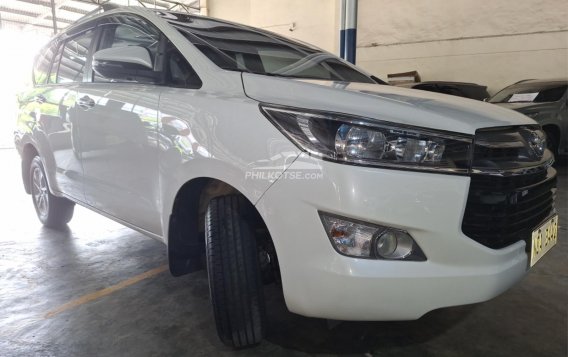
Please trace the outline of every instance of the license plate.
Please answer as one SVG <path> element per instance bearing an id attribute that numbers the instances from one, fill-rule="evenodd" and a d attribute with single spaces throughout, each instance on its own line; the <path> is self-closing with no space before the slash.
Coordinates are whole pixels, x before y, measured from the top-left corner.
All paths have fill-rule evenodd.
<path id="1" fill-rule="evenodd" d="M 530 267 L 534 266 L 557 242 L 558 236 L 558 215 L 555 215 L 533 231 L 531 240 L 532 242 L 531 252 Z"/>

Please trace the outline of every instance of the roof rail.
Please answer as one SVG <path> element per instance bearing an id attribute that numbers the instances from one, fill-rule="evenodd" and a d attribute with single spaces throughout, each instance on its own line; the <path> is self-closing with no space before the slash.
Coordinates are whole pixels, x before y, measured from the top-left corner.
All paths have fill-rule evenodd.
<path id="1" fill-rule="evenodd" d="M 158 1 L 154 1 L 154 5 L 158 3 L 161 8 L 157 9 L 159 10 L 173 11 L 175 8 L 182 9 L 189 14 L 199 12 L 199 9 L 179 1 L 173 0 L 160 0 Z M 89 18 L 93 16 L 104 12 L 113 10 L 124 6 L 112 3 L 109 2 L 113 0 L 109 0 L 104 3 L 99 5 L 96 9 L 88 13 L 80 19 L 81 21 Z M 149 9 L 153 9 L 151 0 L 135 0 L 141 7 Z"/>
<path id="2" fill-rule="evenodd" d="M 198 7 L 194 7 L 181 1 L 171 0 L 153 0 L 154 7 L 156 5 L 166 8 L 160 10 L 165 10 L 172 11 L 177 7 L 183 9 L 186 13 L 191 14 L 197 12 L 201 9 Z M 136 0 L 140 5 L 146 8 L 152 9 L 152 0 Z"/>
<path id="3" fill-rule="evenodd" d="M 199 13 L 199 8 L 194 7 L 175 0 L 135 0 L 141 7 L 149 10 L 170 11 L 174 11 L 175 8 L 181 9 L 189 14 Z M 77 23 L 81 23 L 99 14 L 113 10 L 126 7 L 121 5 L 111 3 L 109 2 L 113 0 L 107 0 L 106 2 L 101 4 L 94 10 L 89 12 L 78 20 L 77 19 Z M 154 6 L 156 4 L 162 8 L 151 7 L 153 1 Z"/>

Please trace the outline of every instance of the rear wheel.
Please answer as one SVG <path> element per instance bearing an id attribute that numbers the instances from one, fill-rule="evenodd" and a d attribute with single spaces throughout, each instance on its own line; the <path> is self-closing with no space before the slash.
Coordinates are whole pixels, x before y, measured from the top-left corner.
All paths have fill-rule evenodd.
<path id="1" fill-rule="evenodd" d="M 221 340 L 227 345 L 238 348 L 250 346 L 260 343 L 264 336 L 265 318 L 265 308 L 255 235 L 246 219 L 246 210 L 251 209 L 249 204 L 244 197 L 235 195 L 214 198 L 210 201 L 207 211 L 205 224 L 206 244 L 206 255 L 211 299 L 218 334 Z"/>
<path id="2" fill-rule="evenodd" d="M 74 210 L 74 203 L 70 200 L 52 195 L 49 189 L 43 165 L 39 156 L 37 156 L 32 159 L 30 167 L 30 184 L 33 203 L 38 217 L 42 224 L 48 227 L 55 228 L 60 228 L 68 223 L 72 218 Z"/>

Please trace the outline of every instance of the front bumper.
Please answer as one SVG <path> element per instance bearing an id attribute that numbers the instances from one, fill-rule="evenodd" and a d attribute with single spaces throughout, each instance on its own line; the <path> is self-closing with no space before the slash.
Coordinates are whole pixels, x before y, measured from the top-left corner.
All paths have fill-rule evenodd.
<path id="1" fill-rule="evenodd" d="M 528 261 L 524 240 L 495 251 L 480 244 L 461 233 L 461 226 L 470 181 L 470 177 L 350 166 L 319 160 L 302 154 L 259 200 L 257 206 L 266 223 L 274 242 L 280 265 L 285 300 L 290 311 L 307 316 L 343 320 L 413 320 L 436 308 L 481 302 L 499 295 L 520 280 L 527 272 Z M 403 229 L 411 234 L 426 255 L 427 262 L 388 261 L 351 258 L 338 254 L 331 245 L 318 215 L 318 210 L 377 224 Z"/>

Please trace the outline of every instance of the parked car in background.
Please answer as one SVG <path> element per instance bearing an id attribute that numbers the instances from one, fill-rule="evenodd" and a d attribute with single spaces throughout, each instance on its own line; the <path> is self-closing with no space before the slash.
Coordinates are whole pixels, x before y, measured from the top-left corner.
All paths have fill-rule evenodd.
<path id="1" fill-rule="evenodd" d="M 434 92 L 468 98 L 482 101 L 483 100 L 489 97 L 486 86 L 480 85 L 474 83 L 458 82 L 432 81 L 426 81 L 428 82 L 410 83 L 399 84 L 396 86 Z"/>
<path id="2" fill-rule="evenodd" d="M 568 153 L 568 140 L 567 136 L 568 128 L 567 92 L 568 84 L 568 77 L 563 79 L 533 80 L 524 80 L 516 83 L 505 88 L 489 99 L 489 102 L 507 108 L 517 111 L 528 116 L 538 122 L 546 133 L 548 146 L 555 155 L 564 154 Z"/>

